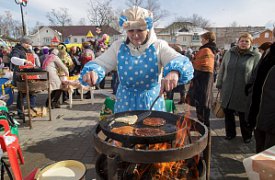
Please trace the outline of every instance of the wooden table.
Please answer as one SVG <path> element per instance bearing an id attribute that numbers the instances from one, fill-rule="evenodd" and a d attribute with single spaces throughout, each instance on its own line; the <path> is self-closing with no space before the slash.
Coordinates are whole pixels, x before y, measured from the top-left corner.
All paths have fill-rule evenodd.
<path id="1" fill-rule="evenodd" d="M 16 81 L 16 84 L 18 91 L 21 95 L 21 99 L 22 111 L 24 116 L 23 118 L 23 122 L 25 122 L 24 105 L 23 96 L 24 92 L 26 95 L 28 111 L 29 123 L 30 130 L 32 127 L 32 119 L 31 115 L 30 98 L 30 93 L 36 93 L 40 91 L 45 91 L 45 89 L 48 93 L 48 96 L 49 102 L 51 102 L 51 95 L 49 79 L 49 73 L 46 71 L 41 71 L 37 72 L 18 72 L 18 77 Z M 52 103 L 48 103 L 49 119 L 51 122 L 51 104 Z"/>

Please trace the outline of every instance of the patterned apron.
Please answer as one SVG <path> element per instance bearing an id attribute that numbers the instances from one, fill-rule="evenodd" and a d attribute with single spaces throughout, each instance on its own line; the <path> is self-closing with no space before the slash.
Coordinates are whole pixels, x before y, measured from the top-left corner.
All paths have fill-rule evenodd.
<path id="1" fill-rule="evenodd" d="M 158 82 L 159 75 L 157 53 L 156 55 L 156 50 L 153 44 L 148 48 L 139 56 L 132 56 L 129 48 L 124 42 L 120 48 L 118 55 L 118 74 L 120 83 L 117 92 L 116 97 L 115 110 L 114 108 L 115 113 L 119 112 L 139 110 L 149 110 L 150 106 L 154 100 L 158 95 L 160 90 L 160 86 Z M 160 98 L 156 103 L 152 110 L 165 111 L 164 99 Z"/>

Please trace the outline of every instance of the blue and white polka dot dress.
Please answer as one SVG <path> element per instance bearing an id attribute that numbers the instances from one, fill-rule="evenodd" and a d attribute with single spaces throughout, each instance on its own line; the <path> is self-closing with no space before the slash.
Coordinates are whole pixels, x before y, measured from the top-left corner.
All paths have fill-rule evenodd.
<path id="1" fill-rule="evenodd" d="M 128 47 L 124 42 L 120 47 L 118 55 L 118 72 L 120 83 L 117 92 L 116 97 L 115 110 L 114 108 L 115 113 L 120 112 L 138 110 L 149 110 L 150 106 L 154 100 L 158 95 L 160 90 L 160 86 L 158 82 L 159 73 L 158 66 L 158 61 L 157 57 L 156 50 L 153 44 L 148 48 L 146 50 L 142 55 L 138 56 L 132 56 Z M 164 99 L 160 98 L 156 103 L 152 110 L 165 111 Z"/>

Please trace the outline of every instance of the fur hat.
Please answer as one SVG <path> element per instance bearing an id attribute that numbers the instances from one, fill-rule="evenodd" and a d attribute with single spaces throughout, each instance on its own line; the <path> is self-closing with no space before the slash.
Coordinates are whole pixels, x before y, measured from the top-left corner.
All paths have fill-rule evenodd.
<path id="1" fill-rule="evenodd" d="M 150 30 L 153 26 L 153 16 L 152 12 L 143 8 L 136 6 L 134 6 L 124 11 L 123 12 L 119 19 L 119 25 L 124 28 L 122 29 L 129 30 L 137 29 L 146 30 Z"/>
<path id="2" fill-rule="evenodd" d="M 21 44 L 25 43 L 26 44 L 32 45 L 32 41 L 33 43 L 32 39 L 26 36 L 25 36 L 21 38 L 20 41 Z"/>

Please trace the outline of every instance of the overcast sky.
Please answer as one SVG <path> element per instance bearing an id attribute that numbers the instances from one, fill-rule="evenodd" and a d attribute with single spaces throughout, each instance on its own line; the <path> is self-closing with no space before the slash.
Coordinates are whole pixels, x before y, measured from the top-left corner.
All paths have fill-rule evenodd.
<path id="1" fill-rule="evenodd" d="M 220 27 L 225 26 L 230 26 L 235 21 L 238 26 L 265 26 L 272 27 L 275 22 L 275 0 L 159 0 L 162 9 L 165 9 L 170 12 L 170 16 L 164 19 L 160 22 L 160 26 L 165 26 L 171 23 L 175 18 L 180 16 L 185 17 L 189 17 L 195 14 L 197 14 L 202 17 L 209 20 L 212 26 L 216 26 Z M 28 5 L 24 9 L 27 26 L 32 27 L 38 21 L 46 25 L 49 23 L 45 15 L 52 9 L 58 9 L 61 7 L 68 8 L 74 24 L 78 23 L 81 18 L 87 18 L 88 0 L 28 0 Z M 11 11 L 14 19 L 21 21 L 20 8 L 15 2 L 14 0 L 0 0 L 0 16 L 5 11 Z M 113 0 L 112 5 L 113 9 L 123 9 L 126 7 L 125 0 Z M 87 19 L 85 23 L 89 23 Z"/>

